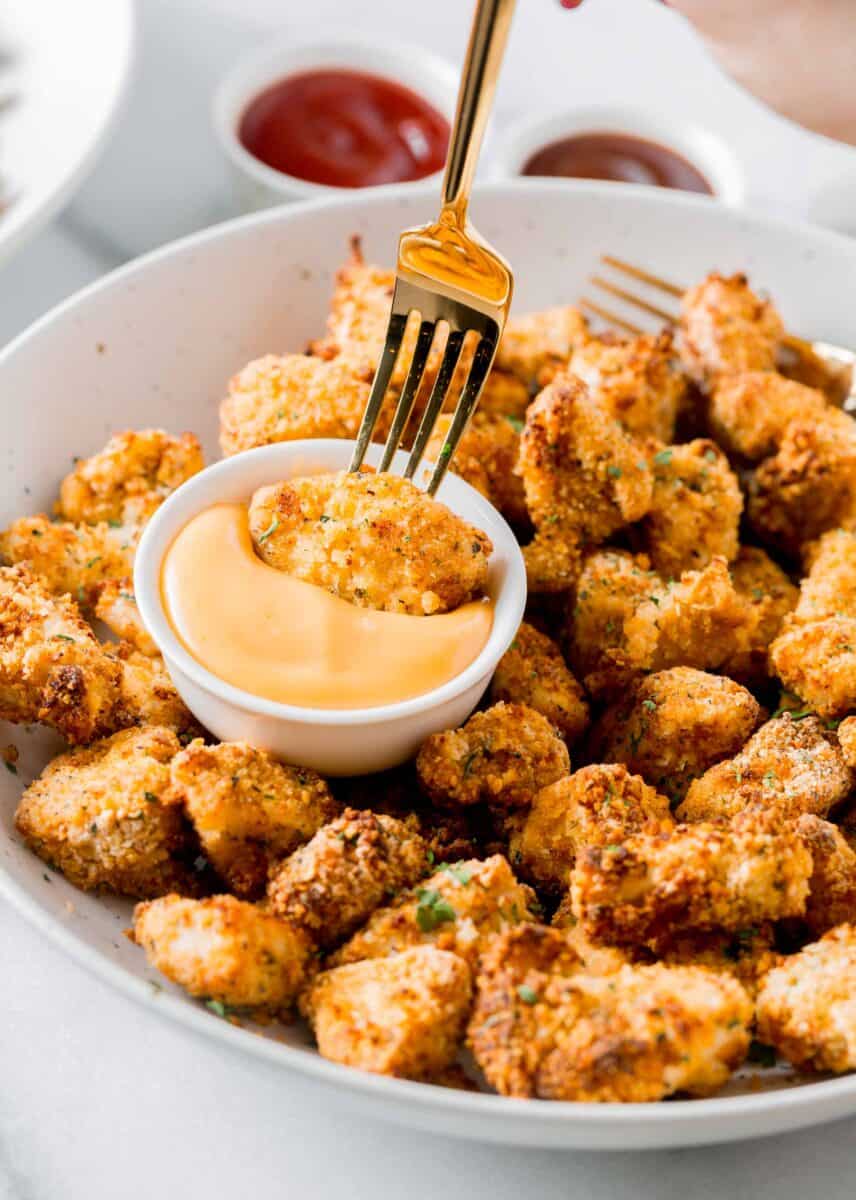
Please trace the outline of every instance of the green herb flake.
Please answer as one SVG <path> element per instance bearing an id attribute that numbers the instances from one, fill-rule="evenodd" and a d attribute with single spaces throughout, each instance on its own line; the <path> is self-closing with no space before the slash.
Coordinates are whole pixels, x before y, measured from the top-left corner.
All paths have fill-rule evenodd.
<path id="1" fill-rule="evenodd" d="M 510 415 L 506 415 L 506 419 L 515 431 L 519 433 L 524 429 L 524 421 L 516 416 Z"/>
<path id="2" fill-rule="evenodd" d="M 462 886 L 466 886 L 472 880 L 472 873 L 463 863 L 456 864 L 442 864 L 439 869 L 456 879 Z"/>
<path id="3" fill-rule="evenodd" d="M 671 461 L 673 453 L 672 448 L 665 448 L 653 456 L 653 463 L 659 466 L 668 465 Z"/>
<path id="4" fill-rule="evenodd" d="M 421 931 L 425 933 L 431 932 L 446 922 L 454 921 L 456 917 L 456 911 L 437 890 L 429 888 L 419 888 L 416 893 L 418 902 L 416 912 L 417 923 Z"/>
<path id="5" fill-rule="evenodd" d="M 327 523 L 332 520 L 331 516 L 325 513 L 321 513 L 318 520 L 322 523 Z"/>
<path id="6" fill-rule="evenodd" d="M 517 987 L 517 994 L 524 1003 L 531 1006 L 536 1004 L 538 1000 L 538 995 L 532 987 L 526 984 L 522 984 Z"/>
<path id="7" fill-rule="evenodd" d="M 716 451 L 711 448 L 704 451 L 704 457 L 708 462 L 713 463 L 717 463 L 717 455 Z"/>
<path id="8" fill-rule="evenodd" d="M 610 464 L 607 468 L 607 474 L 609 477 L 617 480 L 621 478 L 623 473 L 621 468 Z"/>
<path id="9" fill-rule="evenodd" d="M 209 999 L 204 1003 L 207 1008 L 218 1016 L 224 1019 L 228 1019 L 230 1012 L 229 1008 L 219 1000 L 213 999 Z"/>
<path id="10" fill-rule="evenodd" d="M 279 520 L 278 516 L 274 515 L 268 528 L 259 536 L 258 540 L 260 544 L 263 543 L 275 532 L 279 525 Z"/>
<path id="11" fill-rule="evenodd" d="M 114 518 L 109 518 L 107 524 L 112 528 L 122 528 L 122 521 L 118 519 Z"/>
<path id="12" fill-rule="evenodd" d="M 149 791 L 144 791 L 143 795 L 145 800 L 150 803 L 159 803 L 159 797 L 155 794 Z"/>
<path id="13" fill-rule="evenodd" d="M 67 642 L 74 643 L 75 639 L 68 635 L 60 634 L 56 634 L 52 636 L 54 640 L 61 640 Z"/>
<path id="14" fill-rule="evenodd" d="M 94 557 L 88 561 L 85 565 L 86 569 L 91 569 L 97 562 L 101 561 L 101 555 Z"/>
<path id="15" fill-rule="evenodd" d="M 642 708 L 649 712 L 656 710 L 657 706 L 656 702 L 650 699 L 646 699 L 642 701 Z"/>

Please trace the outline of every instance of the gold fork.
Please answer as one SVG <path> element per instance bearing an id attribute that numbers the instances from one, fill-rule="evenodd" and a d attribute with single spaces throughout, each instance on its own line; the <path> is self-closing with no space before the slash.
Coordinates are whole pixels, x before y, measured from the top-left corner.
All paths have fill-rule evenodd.
<path id="1" fill-rule="evenodd" d="M 467 209 L 472 183 L 516 0 L 479 0 L 473 21 L 450 140 L 442 192 L 442 206 L 438 222 L 402 232 L 399 242 L 396 280 L 384 348 L 378 364 L 349 469 L 359 471 L 374 430 L 403 339 L 409 315 L 415 311 L 421 319 L 412 358 L 378 468 L 387 471 L 407 426 L 439 324 L 447 325 L 447 339 L 442 359 L 403 474 L 410 480 L 419 465 L 443 405 L 468 332 L 478 334 L 471 364 L 447 434 L 427 488 L 428 495 L 436 492 L 475 407 L 492 364 L 511 304 L 513 277 L 507 262 L 469 225 Z"/>
<path id="2" fill-rule="evenodd" d="M 810 341 L 788 333 L 783 340 L 784 358 L 783 365 L 788 373 L 804 382 L 823 389 L 839 404 L 849 412 L 856 412 L 856 352 L 825 341 Z M 588 281 L 596 288 L 672 326 L 677 325 L 679 314 L 658 304 L 603 275 L 593 274 Z M 624 277 L 628 277 L 674 298 L 681 299 L 687 289 L 614 256 L 602 254 L 601 262 Z M 641 326 L 597 301 L 584 297 L 580 301 L 581 308 L 620 328 L 637 335 L 646 332 Z"/>

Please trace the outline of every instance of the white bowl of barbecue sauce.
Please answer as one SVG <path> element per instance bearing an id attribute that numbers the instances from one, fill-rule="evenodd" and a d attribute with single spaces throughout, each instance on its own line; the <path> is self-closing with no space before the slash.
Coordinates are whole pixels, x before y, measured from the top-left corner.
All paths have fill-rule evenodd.
<path id="1" fill-rule="evenodd" d="M 525 570 L 520 549 L 509 526 L 487 500 L 457 476 L 447 475 L 436 498 L 488 536 L 492 543 L 485 596 L 447 613 L 418 616 L 362 608 L 267 565 L 256 553 L 248 528 L 248 503 L 258 489 L 293 478 L 345 470 L 351 458 L 351 441 L 324 439 L 274 444 L 227 458 L 192 477 L 164 503 L 146 527 L 136 558 L 134 584 L 141 615 L 162 653 L 177 690 L 198 721 L 220 740 L 246 740 L 278 757 L 332 775 L 355 775 L 387 769 L 410 758 L 429 734 L 461 724 L 477 705 L 522 619 L 526 595 Z M 367 464 L 378 462 L 381 446 L 369 447 Z M 402 472 L 407 456 L 399 451 L 392 470 Z"/>

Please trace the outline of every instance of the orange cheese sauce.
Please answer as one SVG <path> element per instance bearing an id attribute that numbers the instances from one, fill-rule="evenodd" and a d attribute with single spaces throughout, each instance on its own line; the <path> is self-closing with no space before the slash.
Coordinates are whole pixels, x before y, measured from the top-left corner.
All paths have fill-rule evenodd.
<path id="1" fill-rule="evenodd" d="M 215 676 L 258 697 L 307 707 L 353 709 L 393 703 L 421 695 L 456 677 L 476 658 L 488 640 L 494 618 L 489 600 L 471 602 L 450 613 L 427 616 L 391 613 L 359 608 L 314 585 L 299 581 L 267 565 L 256 555 L 248 527 L 247 512 L 243 505 L 219 504 L 198 514 L 179 532 L 164 557 L 161 574 L 162 599 L 168 619 L 186 650 Z"/>

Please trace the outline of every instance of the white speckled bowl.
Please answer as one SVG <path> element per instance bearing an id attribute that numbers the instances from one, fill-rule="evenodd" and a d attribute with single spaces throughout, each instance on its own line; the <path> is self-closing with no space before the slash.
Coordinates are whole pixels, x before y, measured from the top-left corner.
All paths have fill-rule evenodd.
<path id="1" fill-rule="evenodd" d="M 228 377 L 253 356 L 302 346 L 322 330 L 334 271 L 346 253 L 349 234 L 361 233 L 370 259 L 392 263 L 399 229 L 428 219 L 436 208 L 436 189 L 409 187 L 258 214 L 168 246 L 116 272 L 54 310 L 0 354 L 0 403 L 5 414 L 0 461 L 0 521 L 50 507 L 73 455 L 92 453 L 115 428 L 152 425 L 197 429 L 216 458 L 217 407 Z M 47 733 L 2 725 L 0 745 L 15 743 L 21 751 L 17 776 L 0 771 L 0 893 L 62 949 L 129 997 L 236 1052 L 273 1063 L 306 1091 L 306 1103 L 349 1102 L 363 1111 L 426 1130 L 514 1145 L 599 1149 L 682 1146 L 760 1136 L 856 1114 L 856 1076 L 807 1081 L 764 1072 L 756 1092 L 743 1076 L 716 1098 L 641 1105 L 527 1102 L 372 1076 L 321 1060 L 301 1025 L 248 1030 L 224 1022 L 149 970 L 140 951 L 118 935 L 129 921 L 129 903 L 80 893 L 31 854 L 14 833 L 13 815 L 21 789 L 40 771 L 59 742 Z M 790 328 L 808 337 L 852 343 L 856 285 L 856 240 L 725 208 L 711 201 L 644 188 L 533 180 L 482 188 L 472 205 L 475 224 L 517 267 L 516 310 L 564 303 L 580 295 L 601 253 L 610 252 L 679 280 L 695 281 L 713 266 L 725 271 L 744 269 L 775 297 Z M 57 1019 L 72 1020 L 57 995 Z"/>

